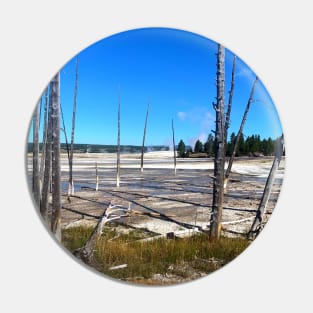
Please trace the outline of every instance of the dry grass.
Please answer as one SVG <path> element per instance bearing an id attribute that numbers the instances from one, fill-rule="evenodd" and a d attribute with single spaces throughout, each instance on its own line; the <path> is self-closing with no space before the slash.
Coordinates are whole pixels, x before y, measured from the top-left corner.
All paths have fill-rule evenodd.
<path id="1" fill-rule="evenodd" d="M 194 279 L 208 274 L 220 268 L 232 260 L 248 247 L 249 243 L 247 240 L 238 238 L 221 238 L 218 242 L 214 243 L 209 242 L 207 235 L 203 234 L 181 239 L 176 238 L 171 240 L 163 238 L 147 242 L 137 241 L 148 234 L 141 231 L 133 230 L 126 234 L 117 233 L 116 229 L 108 227 L 96 246 L 95 257 L 102 273 L 115 278 L 136 283 L 153 285 L 170 284 Z M 63 243 L 71 252 L 83 245 L 87 240 L 93 228 L 79 227 L 63 230 Z M 127 264 L 127 267 L 115 270 L 110 270 L 110 267 L 122 264 Z"/>

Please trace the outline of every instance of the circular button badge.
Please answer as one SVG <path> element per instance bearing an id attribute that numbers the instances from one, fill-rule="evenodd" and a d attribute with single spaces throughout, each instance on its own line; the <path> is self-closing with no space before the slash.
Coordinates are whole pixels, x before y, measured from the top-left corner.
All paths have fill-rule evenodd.
<path id="1" fill-rule="evenodd" d="M 199 35 L 182 30 L 163 28 L 142 28 L 119 33 L 100 41 L 85 49 L 68 62 L 52 78 L 36 104 L 29 129 L 27 147 L 27 177 L 34 204 L 50 233 L 78 260 L 107 277 L 126 282 L 144 285 L 173 285 L 200 278 L 221 268 L 245 250 L 265 226 L 275 207 L 283 181 L 285 158 L 283 131 L 275 106 L 260 78 L 236 55 L 222 45 Z"/>

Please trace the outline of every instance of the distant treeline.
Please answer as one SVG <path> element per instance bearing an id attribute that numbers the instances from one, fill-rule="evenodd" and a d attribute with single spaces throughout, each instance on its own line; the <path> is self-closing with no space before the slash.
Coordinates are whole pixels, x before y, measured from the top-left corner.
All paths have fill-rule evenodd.
<path id="1" fill-rule="evenodd" d="M 110 145 L 90 144 L 74 144 L 74 152 L 77 153 L 114 153 L 118 150 L 116 145 Z M 121 145 L 121 153 L 141 153 L 141 146 L 125 145 Z M 161 145 L 159 146 L 149 146 L 145 147 L 145 152 L 156 151 L 168 151 L 170 147 Z M 61 143 L 61 152 L 66 152 L 67 148 L 66 143 Z M 28 153 L 32 152 L 33 150 L 33 143 L 28 143 Z M 39 144 L 40 152 L 42 148 L 42 143 Z"/>
<path id="2" fill-rule="evenodd" d="M 274 139 L 270 137 L 266 139 L 261 139 L 259 135 L 254 135 L 250 136 L 241 136 L 239 142 L 238 150 L 236 156 L 269 156 L 274 154 L 276 142 L 280 138 Z M 176 147 L 178 157 L 189 157 L 198 155 L 204 157 L 202 156 L 214 157 L 214 137 L 211 133 L 205 143 L 197 140 L 193 149 L 190 145 L 185 145 L 184 141 L 181 139 Z M 116 145 L 85 144 L 84 144 L 74 144 L 74 153 L 116 153 L 117 149 Z M 121 153 L 141 153 L 141 146 L 127 145 L 121 145 Z M 168 151 L 170 150 L 169 146 L 160 145 L 158 146 L 148 146 L 144 148 L 145 152 L 158 151 Z M 233 150 L 236 135 L 232 132 L 230 139 L 227 143 L 226 156 L 230 156 Z M 61 152 L 66 152 L 67 148 L 66 143 L 61 143 Z M 28 145 L 28 151 L 29 153 L 33 151 L 33 143 L 29 142 Z M 42 143 L 40 143 L 40 152 L 42 148 Z"/>
<path id="3" fill-rule="evenodd" d="M 270 137 L 266 139 L 261 139 L 259 135 L 253 135 L 251 136 L 241 136 L 239 140 L 238 150 L 237 151 L 236 156 L 269 156 L 273 155 L 275 151 L 276 144 L 280 138 L 273 139 Z M 211 133 L 205 143 L 204 143 L 199 140 L 197 140 L 193 149 L 187 147 L 183 141 L 184 140 L 180 140 L 177 149 L 179 157 L 190 157 L 194 155 L 213 157 L 214 155 L 214 137 Z M 230 139 L 227 143 L 226 152 L 226 156 L 230 156 L 233 150 L 236 137 L 235 133 L 230 134 Z"/>

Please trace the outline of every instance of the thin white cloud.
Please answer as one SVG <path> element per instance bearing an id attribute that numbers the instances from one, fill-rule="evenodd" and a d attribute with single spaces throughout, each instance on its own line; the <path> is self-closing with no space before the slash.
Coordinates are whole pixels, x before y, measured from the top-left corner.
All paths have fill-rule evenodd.
<path id="1" fill-rule="evenodd" d="M 177 115 L 180 120 L 183 121 L 186 119 L 187 113 L 185 112 L 178 112 Z"/>
<path id="2" fill-rule="evenodd" d="M 238 69 L 237 70 L 235 74 L 235 77 L 245 77 L 249 78 L 253 76 L 253 72 L 248 68 L 246 67 L 241 67 Z"/>
<path id="3" fill-rule="evenodd" d="M 198 106 L 188 111 L 184 112 L 181 111 L 177 113 L 178 118 L 182 121 L 184 122 L 188 122 L 198 124 L 205 128 L 212 124 L 212 121 L 214 121 L 214 117 L 207 107 L 203 106 Z"/>

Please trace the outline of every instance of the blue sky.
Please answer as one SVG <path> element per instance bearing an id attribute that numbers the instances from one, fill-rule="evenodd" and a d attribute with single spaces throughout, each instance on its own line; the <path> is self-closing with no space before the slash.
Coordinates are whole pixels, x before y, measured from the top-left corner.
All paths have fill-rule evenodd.
<path id="1" fill-rule="evenodd" d="M 209 39 L 184 31 L 162 28 L 146 28 L 121 33 L 104 39 L 87 48 L 78 54 L 79 70 L 75 140 L 76 143 L 105 144 L 117 144 L 117 116 L 118 86 L 120 86 L 121 110 L 121 144 L 141 145 L 147 104 L 150 103 L 150 109 L 146 139 L 146 145 L 169 145 L 171 141 L 171 120 L 174 119 L 176 143 L 182 138 L 186 144 L 192 145 L 199 137 L 203 142 L 214 128 L 215 112 L 212 105 L 216 95 L 215 81 L 216 77 L 216 60 L 217 44 Z M 259 134 L 263 138 L 280 136 L 282 132 L 280 122 L 274 105 L 263 84 L 259 80 L 254 97 L 256 101 L 252 104 L 244 130 L 244 135 Z M 232 113 L 229 134 L 238 130 L 255 75 L 239 57 L 237 63 Z M 70 136 L 75 76 L 75 57 L 60 70 L 61 99 L 68 136 Z M 230 85 L 233 54 L 226 48 L 226 104 Z"/>

